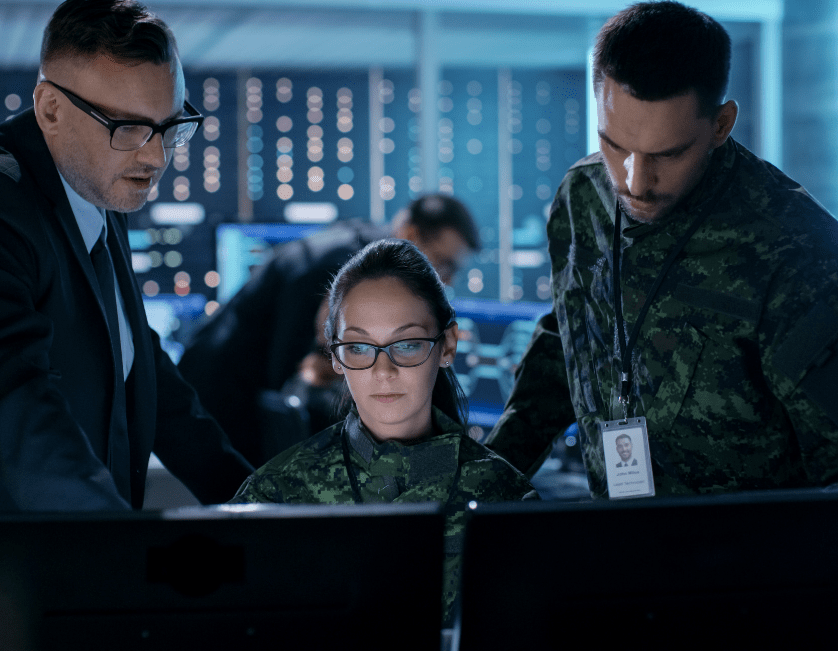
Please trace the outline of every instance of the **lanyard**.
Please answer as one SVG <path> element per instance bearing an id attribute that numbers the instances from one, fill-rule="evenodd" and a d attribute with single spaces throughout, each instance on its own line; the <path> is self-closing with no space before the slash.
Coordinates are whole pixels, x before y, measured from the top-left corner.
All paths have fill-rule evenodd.
<path id="1" fill-rule="evenodd" d="M 621 206 L 618 199 L 615 211 L 615 226 L 613 242 L 613 296 L 616 315 L 620 353 L 622 362 L 620 395 L 619 400 L 623 407 L 624 418 L 628 419 L 628 404 L 632 381 L 631 364 L 631 356 L 643 323 L 650 307 L 666 275 L 693 235 L 710 214 L 710 210 L 704 210 L 693 222 L 677 242 L 665 261 L 646 298 L 638 315 L 627 344 L 625 334 L 622 305 L 620 262 Z"/>

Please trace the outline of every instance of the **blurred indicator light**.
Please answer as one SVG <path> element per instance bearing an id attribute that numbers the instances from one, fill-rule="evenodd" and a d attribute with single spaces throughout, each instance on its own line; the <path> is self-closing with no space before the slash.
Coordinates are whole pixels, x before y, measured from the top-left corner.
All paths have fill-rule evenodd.
<path id="1" fill-rule="evenodd" d="M 175 251 L 170 251 L 165 254 L 163 258 L 164 262 L 168 267 L 173 268 L 178 267 L 182 263 L 183 257 L 179 252 Z"/>
<path id="2" fill-rule="evenodd" d="M 5 104 L 6 108 L 10 111 L 16 111 L 20 108 L 22 104 L 22 100 L 20 96 L 16 94 L 11 94 L 5 97 Z"/>
<path id="3" fill-rule="evenodd" d="M 151 297 L 155 297 L 159 292 L 159 287 L 158 283 L 152 280 L 148 280 L 143 285 L 143 292 L 146 296 Z"/>
<path id="4" fill-rule="evenodd" d="M 203 205 L 198 203 L 184 203 L 180 204 L 172 203 L 158 203 L 151 207 L 150 213 L 151 219 L 154 223 L 163 224 L 193 225 L 202 223 L 205 218 L 205 209 Z M 161 238 L 165 242 L 166 231 L 164 231 Z M 173 237 L 170 233 L 169 237 Z"/>
<path id="5" fill-rule="evenodd" d="M 132 252 L 132 268 L 134 272 L 138 274 L 150 271 L 152 267 L 150 254 L 144 253 Z"/>
<path id="6" fill-rule="evenodd" d="M 296 202 L 287 205 L 284 210 L 284 216 L 287 221 L 291 223 L 328 223 L 337 219 L 338 213 L 337 205 L 329 202 L 313 203 Z"/>
<path id="7" fill-rule="evenodd" d="M 213 270 L 206 273 L 204 277 L 204 281 L 207 286 L 211 288 L 215 288 L 219 286 L 220 282 L 220 276 L 219 272 Z"/>

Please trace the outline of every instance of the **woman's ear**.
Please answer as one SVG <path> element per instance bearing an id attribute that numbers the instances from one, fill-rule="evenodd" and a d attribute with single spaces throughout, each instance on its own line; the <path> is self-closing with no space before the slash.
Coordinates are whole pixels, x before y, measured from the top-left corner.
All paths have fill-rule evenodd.
<path id="1" fill-rule="evenodd" d="M 440 367 L 453 367 L 454 361 L 456 355 L 458 338 L 458 325 L 455 321 L 445 332 L 445 336 L 442 341 L 442 354 L 440 360 Z"/>
<path id="2" fill-rule="evenodd" d="M 331 358 L 332 367 L 335 372 L 342 375 L 344 374 L 344 370 L 342 366 L 337 359 L 336 355 L 332 355 Z"/>

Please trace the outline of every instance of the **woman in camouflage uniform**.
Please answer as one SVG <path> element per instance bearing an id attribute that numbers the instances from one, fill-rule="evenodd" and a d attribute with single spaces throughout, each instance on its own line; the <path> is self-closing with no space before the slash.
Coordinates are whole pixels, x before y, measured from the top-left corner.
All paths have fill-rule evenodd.
<path id="1" fill-rule="evenodd" d="M 278 455 L 248 478 L 232 502 L 314 503 L 335 504 L 390 502 L 442 502 L 446 518 L 445 532 L 444 625 L 450 627 L 459 580 L 460 554 L 466 507 L 471 502 L 519 500 L 538 497 L 525 477 L 500 457 L 466 435 L 466 400 L 452 367 L 457 348 L 457 325 L 442 283 L 425 256 L 408 241 L 384 240 L 372 243 L 347 262 L 334 279 L 329 294 L 329 314 L 325 327 L 335 371 L 346 378 L 348 414 L 344 420 Z"/>

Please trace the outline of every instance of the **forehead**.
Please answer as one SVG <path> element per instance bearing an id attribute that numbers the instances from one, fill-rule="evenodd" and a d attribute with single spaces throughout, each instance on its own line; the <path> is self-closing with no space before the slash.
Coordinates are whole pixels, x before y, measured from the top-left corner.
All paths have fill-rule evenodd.
<path id="1" fill-rule="evenodd" d="M 435 320 L 428 305 L 425 300 L 417 296 L 402 282 L 394 277 L 362 281 L 348 292 L 342 301 L 338 321 L 338 332 L 350 328 L 360 328 L 370 333 L 391 331 L 407 324 L 417 324 L 429 331 L 435 328 Z"/>
<path id="2" fill-rule="evenodd" d="M 606 76 L 596 93 L 597 105 L 598 127 L 613 143 L 628 151 L 647 153 L 661 152 L 688 143 L 710 124 L 708 119 L 699 116 L 698 98 L 695 92 L 663 100 L 647 101 L 635 98 L 628 89 Z"/>
<path id="3" fill-rule="evenodd" d="M 157 64 L 148 62 L 128 63 L 117 61 L 104 54 L 91 59 L 73 58 L 58 62 L 46 72 L 46 76 L 68 87 L 84 99 L 109 112 L 114 119 L 144 119 L 158 122 L 170 117 L 182 107 L 185 93 L 184 77 L 180 63 L 177 59 L 170 63 Z"/>

